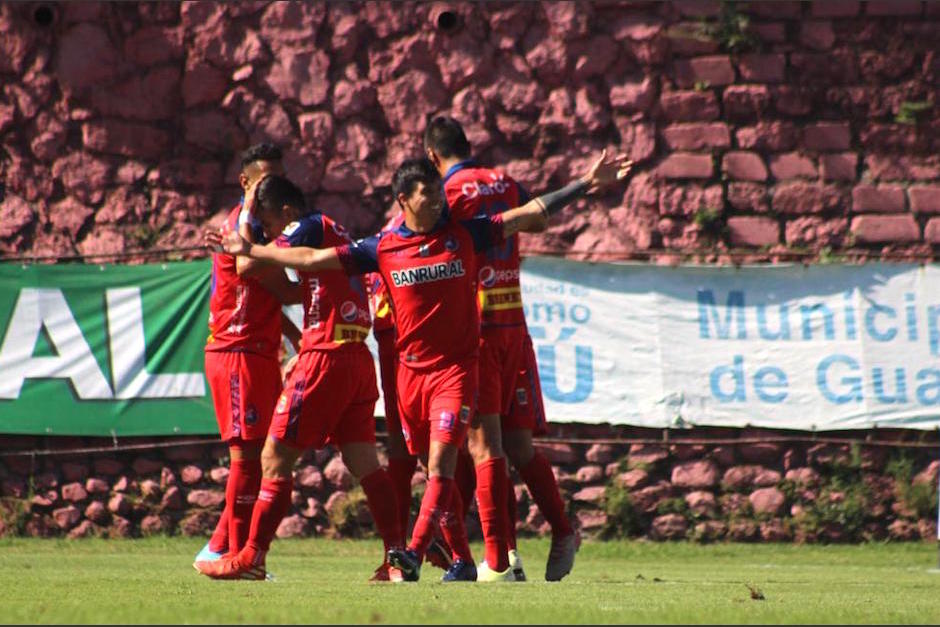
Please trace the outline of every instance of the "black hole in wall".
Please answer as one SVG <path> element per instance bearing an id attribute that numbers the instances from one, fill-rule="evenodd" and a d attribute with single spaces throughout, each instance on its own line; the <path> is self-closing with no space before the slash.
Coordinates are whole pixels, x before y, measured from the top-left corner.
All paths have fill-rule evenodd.
<path id="1" fill-rule="evenodd" d="M 45 5 L 38 5 L 33 12 L 33 18 L 36 24 L 46 27 L 52 24 L 55 17 L 54 9 L 52 7 Z"/>
<path id="2" fill-rule="evenodd" d="M 444 31 L 449 31 L 455 29 L 458 23 L 458 15 L 452 11 L 442 11 L 437 18 L 437 27 Z"/>

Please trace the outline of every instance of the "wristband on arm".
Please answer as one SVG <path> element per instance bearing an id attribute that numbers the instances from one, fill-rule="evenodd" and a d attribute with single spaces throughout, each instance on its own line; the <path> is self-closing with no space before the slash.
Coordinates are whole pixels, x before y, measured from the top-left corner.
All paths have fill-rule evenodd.
<path id="1" fill-rule="evenodd" d="M 588 182 L 579 179 L 556 191 L 547 193 L 538 197 L 536 201 L 541 204 L 543 213 L 548 217 L 553 215 L 575 200 L 585 195 L 590 186 Z"/>

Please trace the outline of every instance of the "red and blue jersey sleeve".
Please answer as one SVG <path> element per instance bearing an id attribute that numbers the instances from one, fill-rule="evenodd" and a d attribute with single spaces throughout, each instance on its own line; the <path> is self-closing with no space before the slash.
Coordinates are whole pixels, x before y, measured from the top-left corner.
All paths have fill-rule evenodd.
<path id="1" fill-rule="evenodd" d="M 381 233 L 336 248 L 339 260 L 348 275 L 358 275 L 373 272 L 378 272 L 378 247 L 382 237 Z"/>
<path id="2" fill-rule="evenodd" d="M 276 241 L 277 246 L 282 247 L 304 247 L 319 248 L 323 245 L 324 232 L 322 216 L 319 214 L 305 216 L 301 220 L 290 223 L 278 237 Z"/>

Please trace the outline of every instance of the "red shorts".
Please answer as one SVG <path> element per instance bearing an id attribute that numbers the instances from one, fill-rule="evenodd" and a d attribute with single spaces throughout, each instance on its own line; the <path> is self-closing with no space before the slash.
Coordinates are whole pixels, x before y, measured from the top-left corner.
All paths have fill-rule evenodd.
<path id="1" fill-rule="evenodd" d="M 501 416 L 501 424 L 503 432 L 522 429 L 531 430 L 535 436 L 548 433 L 536 360 L 531 339 L 525 327 L 484 328 L 481 338 L 479 373 L 479 412 L 483 415 L 497 414 Z"/>
<path id="2" fill-rule="evenodd" d="M 225 441 L 234 440 L 262 440 L 266 437 L 277 398 L 281 388 L 280 368 L 276 358 L 248 352 L 228 351 L 206 351 L 205 356 L 205 372 L 211 391 L 221 438 Z"/>
<path id="3" fill-rule="evenodd" d="M 360 442 L 375 442 L 374 408 L 378 395 L 375 372 L 371 353 L 363 344 L 351 349 L 327 350 L 313 350 L 302 352 L 277 402 L 270 428 L 271 437 L 296 449 L 321 448 L 328 443 L 338 446 Z"/>
<path id="4" fill-rule="evenodd" d="M 404 438 L 412 455 L 428 454 L 431 440 L 459 447 L 463 445 L 476 404 L 477 382 L 477 360 L 474 359 L 433 370 L 414 370 L 400 364 L 397 370 L 398 394 L 398 408 Z"/>
<path id="5" fill-rule="evenodd" d="M 386 420 L 386 426 L 389 431 L 401 429 L 397 403 L 396 377 L 398 354 L 395 348 L 395 332 L 393 328 L 374 333 L 378 346 L 378 357 Z"/>

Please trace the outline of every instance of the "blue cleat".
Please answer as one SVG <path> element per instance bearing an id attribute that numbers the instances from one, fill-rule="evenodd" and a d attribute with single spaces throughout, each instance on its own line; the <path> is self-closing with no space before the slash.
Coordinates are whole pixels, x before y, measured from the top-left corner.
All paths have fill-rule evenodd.
<path id="1" fill-rule="evenodd" d="M 473 582 L 477 581 L 477 570 L 474 564 L 459 559 L 453 562 L 451 566 L 443 576 L 441 582 Z"/>
<path id="2" fill-rule="evenodd" d="M 417 554 L 412 549 L 392 549 L 387 552 L 388 563 L 393 567 L 400 570 L 403 580 L 407 582 L 417 582 L 420 577 L 420 572 L 421 562 Z"/>
<path id="3" fill-rule="evenodd" d="M 201 549 L 194 559 L 194 567 L 198 570 L 195 565 L 198 562 L 212 562 L 217 561 L 223 557 L 224 553 L 216 552 L 211 550 L 209 542 L 207 542 L 205 546 Z"/>

